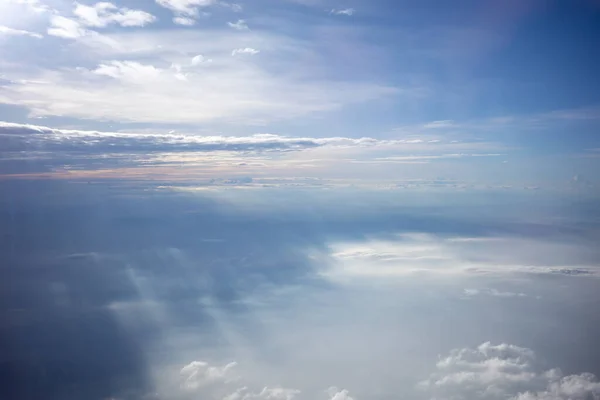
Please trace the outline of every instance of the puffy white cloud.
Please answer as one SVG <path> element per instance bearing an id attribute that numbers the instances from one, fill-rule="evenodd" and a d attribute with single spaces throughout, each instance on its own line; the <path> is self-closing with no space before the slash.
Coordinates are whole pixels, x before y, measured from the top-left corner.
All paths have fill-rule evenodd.
<path id="1" fill-rule="evenodd" d="M 86 36 L 101 37 L 98 33 L 87 28 L 100 28 L 112 25 L 116 25 L 127 27 L 144 26 L 157 20 L 154 16 L 144 11 L 125 8 L 120 8 L 109 2 L 99 2 L 92 6 L 75 3 L 75 8 L 73 11 L 73 18 L 68 18 L 61 15 L 53 15 L 50 19 L 50 26 L 46 32 L 50 35 L 70 39 L 74 39 Z"/>
<path id="2" fill-rule="evenodd" d="M 50 35 L 60 37 L 68 39 L 73 39 L 87 35 L 91 33 L 91 32 L 84 28 L 78 21 L 58 15 L 53 15 L 50 20 L 50 26 L 46 32 Z"/>
<path id="3" fill-rule="evenodd" d="M 109 25 L 114 24 L 126 27 L 140 26 L 144 26 L 157 20 L 152 14 L 141 10 L 134 10 L 126 8 L 120 8 L 109 2 L 99 2 L 91 6 L 76 3 L 73 13 L 82 25 L 90 27 L 105 27 Z"/>
<path id="4" fill-rule="evenodd" d="M 248 30 L 249 28 L 245 20 L 241 19 L 240 19 L 236 22 L 228 22 L 228 26 L 234 29 L 239 30 Z"/>
<path id="5" fill-rule="evenodd" d="M 563 376 L 559 369 L 546 370 L 540 367 L 532 350 L 509 344 L 493 345 L 487 341 L 474 349 L 466 348 L 452 350 L 448 356 L 440 359 L 436 365 L 436 371 L 427 380 L 420 382 L 419 387 L 431 394 L 431 399 L 442 400 L 446 399 L 459 400 L 498 400 L 503 399 L 534 400 L 582 400 L 600 398 L 600 384 L 592 374 Z"/>
<path id="6" fill-rule="evenodd" d="M 232 52 L 232 56 L 235 56 L 239 54 L 244 54 L 255 55 L 261 52 L 258 50 L 253 48 L 245 47 L 247 48 L 242 48 L 234 49 Z"/>
<path id="7" fill-rule="evenodd" d="M 212 59 L 208 59 L 204 56 L 200 54 L 195 56 L 194 56 L 191 61 L 191 65 L 193 66 L 197 66 L 204 63 L 208 63 L 212 62 Z"/>
<path id="8" fill-rule="evenodd" d="M 183 367 L 180 372 L 184 378 L 183 387 L 192 390 L 198 389 L 214 383 L 227 383 L 236 380 L 232 370 L 237 364 L 236 362 L 232 362 L 220 367 L 211 366 L 207 362 L 201 361 L 194 361 Z"/>
<path id="9" fill-rule="evenodd" d="M 331 387 L 326 391 L 329 396 L 330 400 L 355 400 L 349 395 L 349 391 L 345 389 L 339 389 L 336 387 Z"/>
<path id="10" fill-rule="evenodd" d="M 38 39 L 43 37 L 42 35 L 37 33 L 28 31 L 26 30 L 15 29 L 5 26 L 0 25 L 0 38 L 2 35 L 11 36 L 27 36 L 35 38 L 39 38 Z"/>

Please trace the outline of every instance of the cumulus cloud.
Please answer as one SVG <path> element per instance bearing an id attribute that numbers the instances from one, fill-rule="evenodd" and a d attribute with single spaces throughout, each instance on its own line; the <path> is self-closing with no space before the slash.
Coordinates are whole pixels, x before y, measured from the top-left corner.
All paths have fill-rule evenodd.
<path id="1" fill-rule="evenodd" d="M 234 49 L 232 52 L 232 56 L 235 56 L 239 54 L 244 54 L 255 55 L 261 52 L 258 50 L 253 48 L 245 47 L 247 48 L 242 48 Z"/>
<path id="2" fill-rule="evenodd" d="M 2 35 L 11 36 L 27 36 L 39 39 L 43 37 L 42 35 L 37 33 L 28 31 L 26 30 L 15 29 L 5 26 L 1 26 L 0 24 L 0 38 Z"/>
<path id="3" fill-rule="evenodd" d="M 232 362 L 220 367 L 212 366 L 203 361 L 194 361 L 183 367 L 180 372 L 184 379 L 183 386 L 185 389 L 195 390 L 208 385 L 216 383 L 227 383 L 235 380 L 235 378 L 232 371 L 237 364 L 236 362 Z"/>
<path id="4" fill-rule="evenodd" d="M 336 387 L 331 387 L 326 391 L 329 396 L 330 400 L 355 400 L 349 395 L 349 391 L 345 389 L 339 389 Z"/>
<path id="5" fill-rule="evenodd" d="M 239 30 L 248 30 L 249 28 L 245 20 L 241 19 L 240 19 L 236 22 L 228 22 L 228 26 L 234 29 Z"/>
<path id="6" fill-rule="evenodd" d="M 436 365 L 436 371 L 426 380 L 419 383 L 420 388 L 431 394 L 431 399 L 442 400 L 502 400 L 506 399 L 525 400 L 583 400 L 600 398 L 600 384 L 592 374 L 587 374 L 564 376 L 559 369 L 546 370 L 540 367 L 533 350 L 509 344 L 494 345 L 486 341 L 475 349 L 467 348 L 452 350 L 448 356 L 440 359 Z"/>
<path id="7" fill-rule="evenodd" d="M 91 6 L 76 3 L 73 12 L 73 17 L 69 18 L 61 15 L 53 15 L 50 19 L 50 25 L 47 31 L 49 35 L 70 39 L 74 39 L 85 36 L 99 36 L 97 32 L 93 31 L 87 28 L 102 28 L 112 25 L 118 25 L 124 27 L 137 27 L 144 26 L 157 20 L 154 16 L 144 11 L 118 7 L 112 3 L 108 2 L 99 2 Z"/>
<path id="8" fill-rule="evenodd" d="M 201 64 L 208 63 L 212 62 L 212 59 L 208 59 L 203 55 L 199 54 L 199 55 L 194 56 L 191 61 L 191 65 L 193 66 L 197 66 Z"/>
<path id="9" fill-rule="evenodd" d="M 105 27 L 112 24 L 119 25 L 125 27 L 144 26 L 157 20 L 152 14 L 141 10 L 134 10 L 126 8 L 121 8 L 109 2 L 99 2 L 91 6 L 76 3 L 73 13 L 82 25 L 90 27 Z"/>
<path id="10" fill-rule="evenodd" d="M 60 37 L 68 39 L 74 39 L 86 35 L 91 33 L 86 29 L 77 21 L 73 19 L 64 17 L 59 15 L 53 15 L 50 20 L 50 26 L 46 32 L 50 35 Z"/>
<path id="11" fill-rule="evenodd" d="M 271 387 L 265 386 L 258 390 L 252 389 L 250 383 L 246 382 L 243 376 L 239 376 L 233 372 L 238 362 L 232 362 L 222 366 L 213 366 L 204 361 L 193 361 L 181 369 L 180 374 L 183 380 L 181 384 L 181 388 L 202 398 L 220 400 L 293 400 L 300 392 L 300 390 L 275 386 Z M 247 384 L 240 387 L 240 384 L 245 382 Z"/>

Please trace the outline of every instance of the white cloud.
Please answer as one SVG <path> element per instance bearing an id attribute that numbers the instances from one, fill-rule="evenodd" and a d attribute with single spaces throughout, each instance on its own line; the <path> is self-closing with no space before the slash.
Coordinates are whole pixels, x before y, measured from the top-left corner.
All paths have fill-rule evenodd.
<path id="1" fill-rule="evenodd" d="M 5 76 L 16 83 L 0 94 L 0 102 L 24 106 L 36 117 L 55 115 L 89 119 L 149 122 L 205 123 L 209 121 L 261 125 L 274 121 L 339 109 L 347 104 L 360 103 L 397 94 L 399 89 L 366 81 L 327 80 L 313 73 L 323 62 L 316 53 L 310 65 L 299 64 L 292 55 L 309 53 L 313 51 L 307 44 L 294 39 L 265 32 L 249 32 L 243 36 L 227 28 L 199 30 L 145 30 L 123 33 L 102 34 L 86 29 L 77 20 L 55 15 L 49 34 L 78 40 L 73 47 L 89 63 L 95 59 L 98 65 L 116 62 L 137 62 L 163 71 L 173 64 L 189 65 L 191 55 L 210 54 L 214 68 L 202 71 L 196 70 L 184 71 L 187 81 L 180 81 L 171 73 L 163 73 L 142 91 L 129 88 L 126 80 L 101 81 L 93 72 L 97 67 L 31 67 L 9 71 Z M 274 59 L 263 57 L 250 61 L 246 59 L 258 52 L 257 44 L 275 52 L 280 49 L 288 55 Z M 276 73 L 282 66 L 286 66 L 288 74 Z M 236 49 L 236 57 L 232 57 L 232 49 Z"/>
<path id="2" fill-rule="evenodd" d="M 50 26 L 47 31 L 48 34 L 54 36 L 70 39 L 74 39 L 86 35 L 90 34 L 90 31 L 86 30 L 78 21 L 58 15 L 53 15 L 50 20 Z"/>
<path id="3" fill-rule="evenodd" d="M 447 128 L 456 127 L 456 124 L 451 120 L 441 120 L 437 121 L 433 121 L 425 124 L 423 126 L 424 129 L 440 129 Z"/>
<path id="4" fill-rule="evenodd" d="M 212 59 L 208 59 L 204 56 L 200 54 L 195 56 L 194 56 L 191 61 L 191 65 L 193 66 L 197 66 L 205 63 L 209 63 L 212 62 Z"/>
<path id="5" fill-rule="evenodd" d="M 228 26 L 234 29 L 239 30 L 248 30 L 249 28 L 245 20 L 241 19 L 238 20 L 238 21 L 234 23 L 232 22 L 228 22 Z"/>
<path id="6" fill-rule="evenodd" d="M 336 15 L 340 15 L 351 16 L 355 14 L 356 10 L 352 8 L 347 8 L 345 9 L 332 9 L 330 13 Z"/>
<path id="7" fill-rule="evenodd" d="M 237 3 L 220 2 L 219 5 L 228 8 L 234 12 L 242 12 L 243 10 L 243 6 Z"/>
<path id="8" fill-rule="evenodd" d="M 41 13 L 49 11 L 50 9 L 49 7 L 38 0 L 9 0 L 6 2 L 11 3 L 20 4 L 24 5 L 30 10 L 37 13 Z"/>
<path id="9" fill-rule="evenodd" d="M 221 367 L 210 366 L 207 362 L 201 361 L 193 361 L 181 369 L 180 373 L 184 379 L 183 387 L 192 390 L 198 389 L 214 383 L 227 383 L 236 379 L 232 370 L 237 364 L 236 362 L 232 362 Z"/>
<path id="10" fill-rule="evenodd" d="M 174 13 L 175 17 L 173 19 L 173 23 L 181 25 L 193 25 L 192 21 L 200 15 L 200 8 L 207 7 L 218 3 L 217 0 L 155 0 L 157 4 L 170 10 Z"/>
<path id="11" fill-rule="evenodd" d="M 496 297 L 527 297 L 527 295 L 523 293 L 510 292 L 500 291 L 496 289 L 490 288 L 485 288 L 483 289 L 464 289 L 464 295 L 468 297 L 472 297 L 476 296 L 485 295 Z"/>
<path id="12" fill-rule="evenodd" d="M 329 396 L 330 400 L 355 400 L 349 395 L 349 391 L 345 389 L 339 389 L 336 387 L 331 387 L 326 391 Z"/>
<path id="13" fill-rule="evenodd" d="M 332 263 L 323 270 L 323 274 L 333 279 L 374 278 L 384 278 L 399 277 L 414 273 L 457 274 L 483 273 L 492 274 L 537 273 L 545 274 L 549 273 L 575 276 L 579 275 L 588 276 L 600 273 L 598 269 L 586 259 L 591 258 L 590 249 L 571 243 L 557 243 L 541 240 L 506 237 L 471 238 L 448 238 L 425 234 L 401 234 L 394 240 L 370 240 L 355 242 L 332 243 L 330 247 Z M 485 294 L 498 297 L 523 296 L 518 293 L 503 292 L 491 289 L 484 290 L 468 290 L 465 295 Z"/>
<path id="14" fill-rule="evenodd" d="M 153 15 L 144 11 L 125 8 L 120 8 L 109 2 L 99 2 L 91 6 L 76 3 L 73 13 L 82 25 L 90 27 L 105 27 L 109 25 L 114 24 L 126 27 L 144 26 L 157 20 Z"/>
<path id="15" fill-rule="evenodd" d="M 235 56 L 239 54 L 244 54 L 255 55 L 261 52 L 258 50 L 253 48 L 245 47 L 247 48 L 242 48 L 234 49 L 232 52 L 232 56 Z"/>
<path id="16" fill-rule="evenodd" d="M 158 78 L 162 71 L 153 66 L 141 64 L 137 62 L 125 61 L 112 61 L 108 63 L 99 65 L 92 73 L 110 77 L 127 82 L 138 83 L 147 83 Z"/>
<path id="17" fill-rule="evenodd" d="M 195 24 L 196 22 L 196 20 L 192 18 L 180 16 L 173 18 L 173 22 L 178 25 L 187 26 L 191 26 Z"/>
<path id="18" fill-rule="evenodd" d="M 27 36 L 35 38 L 39 38 L 38 39 L 43 37 L 42 35 L 37 33 L 24 30 L 9 28 L 11 27 L 1 26 L 0 24 L 0 35 L 15 36 Z"/>
<path id="19" fill-rule="evenodd" d="M 475 349 L 465 348 L 452 350 L 448 356 L 439 360 L 436 365 L 436 372 L 419 384 L 420 388 L 431 394 L 431 399 L 442 400 L 503 400 L 507 399 L 524 400 L 583 400 L 600 396 L 600 384 L 592 374 L 563 376 L 559 369 L 546 370 L 540 367 L 532 350 L 509 344 L 492 345 L 488 342 L 482 344 Z"/>

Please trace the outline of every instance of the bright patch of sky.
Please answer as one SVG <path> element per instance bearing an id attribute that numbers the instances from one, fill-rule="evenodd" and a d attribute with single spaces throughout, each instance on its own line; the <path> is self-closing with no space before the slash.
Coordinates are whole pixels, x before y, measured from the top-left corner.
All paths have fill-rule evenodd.
<path id="1" fill-rule="evenodd" d="M 538 0 L 446 3 L 343 0 L 264 0 L 252 1 L 186 0 L 117 0 L 110 2 L 50 0 L 7 0 L 0 7 L 0 121 L 62 129 L 161 133 L 175 131 L 192 135 L 246 137 L 266 132 L 282 137 L 341 138 L 371 138 L 375 140 L 422 140 L 433 146 L 424 152 L 385 153 L 374 158 L 353 155 L 353 159 L 406 172 L 410 155 L 413 166 L 447 158 L 450 153 L 433 143 L 479 142 L 488 144 L 481 154 L 503 154 L 491 170 L 482 158 L 472 157 L 458 167 L 441 168 L 432 175 L 454 170 L 444 178 L 461 175 L 460 168 L 483 168 L 488 176 L 511 175 L 502 184 L 522 184 L 519 172 L 533 165 L 548 165 L 547 174 L 561 182 L 594 180 L 589 171 L 598 167 L 600 112 L 600 55 L 600 9 L 595 1 L 547 3 Z M 545 177 L 528 181 L 532 186 L 547 181 Z"/>

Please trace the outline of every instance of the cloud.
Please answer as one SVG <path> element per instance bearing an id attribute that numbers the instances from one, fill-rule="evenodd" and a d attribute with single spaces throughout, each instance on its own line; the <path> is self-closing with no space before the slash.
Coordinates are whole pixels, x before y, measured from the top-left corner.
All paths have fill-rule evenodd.
<path id="1" fill-rule="evenodd" d="M 200 15 L 200 8 L 204 8 L 218 3 L 217 0 L 155 0 L 157 4 L 172 11 L 174 14 L 173 23 L 181 25 L 193 25 L 192 21 Z"/>
<path id="2" fill-rule="evenodd" d="M 514 274 L 518 273 L 537 274 L 559 274 L 575 276 L 598 276 L 600 271 L 597 267 L 598 254 L 586 247 L 570 243 L 556 243 L 540 239 L 495 236 L 474 238 L 462 237 L 447 237 L 424 234 L 414 234 L 406 233 L 389 240 L 380 240 L 376 239 L 344 243 L 330 243 L 332 259 L 331 264 L 323 270 L 323 274 L 333 279 L 372 278 L 389 278 L 424 272 L 432 274 Z M 483 294 L 500 297 L 522 297 L 519 293 L 502 292 L 493 289 L 477 290 L 470 289 L 464 295 L 471 296 Z"/>
<path id="3" fill-rule="evenodd" d="M 233 22 L 229 22 L 227 23 L 229 27 L 230 27 L 237 30 L 248 30 L 249 28 L 245 20 L 241 19 L 234 23 Z"/>
<path id="4" fill-rule="evenodd" d="M 194 56 L 191 61 L 191 65 L 193 66 L 197 66 L 204 63 L 208 63 L 212 62 L 212 59 L 208 59 L 202 55 L 200 54 L 195 56 Z"/>
<path id="5" fill-rule="evenodd" d="M 348 8 L 344 9 L 333 9 L 329 12 L 332 14 L 336 15 L 340 15 L 351 16 L 355 14 L 356 10 L 352 8 Z"/>
<path id="6" fill-rule="evenodd" d="M 0 25 L 0 37 L 1 35 L 12 36 L 27 36 L 40 39 L 43 37 L 41 34 L 25 30 L 15 29 L 9 27 L 3 26 Z"/>
<path id="7" fill-rule="evenodd" d="M 50 7 L 48 5 L 44 4 L 38 0 L 6 0 L 9 2 L 7 3 L 12 3 L 24 5 L 30 10 L 36 13 L 43 13 L 49 11 L 50 11 Z"/>
<path id="8" fill-rule="evenodd" d="M 175 17 L 173 18 L 173 22 L 178 25 L 187 26 L 191 26 L 195 24 L 196 22 L 196 20 L 192 18 L 180 16 L 179 17 Z"/>
<path id="9" fill-rule="evenodd" d="M 120 8 L 109 2 L 100 2 L 90 6 L 84 5 L 76 2 L 73 12 L 73 18 L 69 18 L 61 15 L 52 15 L 50 19 L 50 26 L 46 32 L 50 35 L 60 37 L 67 39 L 76 39 L 84 36 L 102 38 L 98 33 L 86 28 L 102 28 L 112 25 L 118 25 L 124 27 L 141 27 L 153 22 L 157 19 L 154 16 L 144 11 L 125 8 Z"/>
<path id="10" fill-rule="evenodd" d="M 368 81 L 373 77 L 367 77 L 363 80 L 329 80 L 314 72 L 319 66 L 318 55 L 310 65 L 299 64 L 293 55 L 313 51 L 290 37 L 283 37 L 265 32 L 249 32 L 244 36 L 230 29 L 182 30 L 150 30 L 108 34 L 91 31 L 74 19 L 61 16 L 53 16 L 49 34 L 78 40 L 73 47 L 85 62 L 84 66 L 68 64 L 60 67 L 34 66 L 7 71 L 5 78 L 14 83 L 4 87 L 0 97 L 0 103 L 22 106 L 28 109 L 31 117 L 57 116 L 105 121 L 193 124 L 207 122 L 264 126 L 270 122 L 336 110 L 347 105 L 366 102 L 400 94 L 400 89 Z M 148 82 L 143 91 L 131 88 L 129 82 L 121 80 L 102 80 L 92 72 L 100 66 L 113 62 L 136 62 L 163 71 L 158 78 Z M 188 65 L 190 56 L 200 53 L 214 60 L 210 71 L 185 71 L 186 80 L 182 81 L 169 67 L 173 64 Z M 249 61 L 249 57 L 259 51 L 259 44 L 274 52 L 281 50 L 286 56 L 278 59 L 262 57 Z M 282 67 L 289 68 L 286 74 L 277 73 Z"/>
<path id="11" fill-rule="evenodd" d="M 242 387 L 222 399 L 225 400 L 292 400 L 301 392 L 300 390 L 277 387 L 265 387 L 259 392 L 252 392 L 246 387 Z"/>
<path id="12" fill-rule="evenodd" d="M 472 297 L 476 296 L 485 295 L 496 297 L 527 297 L 527 295 L 523 293 L 507 292 L 500 291 L 496 289 L 484 288 L 486 289 L 464 289 L 464 295 L 468 297 Z"/>
<path id="13" fill-rule="evenodd" d="M 345 389 L 339 389 L 336 387 L 331 387 L 326 391 L 329 396 L 330 400 L 355 400 L 349 395 L 349 391 Z"/>
<path id="14" fill-rule="evenodd" d="M 162 71 L 150 65 L 145 65 L 137 62 L 125 61 L 111 61 L 106 64 L 101 64 L 91 73 L 106 76 L 119 80 L 132 83 L 141 83 L 143 84 L 154 79 L 157 79 Z"/>
<path id="15" fill-rule="evenodd" d="M 73 39 L 87 35 L 91 33 L 91 32 L 82 27 L 82 26 L 78 21 L 58 15 L 53 15 L 50 20 L 50 26 L 46 32 L 50 35 L 60 37 L 68 39 Z"/>
<path id="16" fill-rule="evenodd" d="M 221 367 L 210 366 L 207 362 L 201 361 L 194 361 L 180 369 L 180 373 L 184 378 L 183 388 L 194 390 L 216 383 L 227 383 L 235 379 L 232 373 L 233 368 L 238 364 L 236 362 L 232 362 Z"/>
<path id="17" fill-rule="evenodd" d="M 99 2 L 91 6 L 76 3 L 73 13 L 82 25 L 89 27 L 105 27 L 113 24 L 125 27 L 145 26 L 157 20 L 153 15 L 144 11 L 125 8 L 120 8 L 109 2 Z"/>
<path id="18" fill-rule="evenodd" d="M 228 8 L 234 12 L 242 12 L 243 10 L 243 6 L 237 3 L 230 3 L 221 1 L 219 4 L 221 6 Z"/>
<path id="19" fill-rule="evenodd" d="M 232 56 L 235 56 L 239 54 L 244 54 L 255 55 L 261 52 L 258 50 L 253 48 L 245 47 L 247 48 L 242 48 L 234 49 L 232 52 Z"/>
<path id="20" fill-rule="evenodd" d="M 580 375 L 563 376 L 559 369 L 546 370 L 540 367 L 533 350 L 509 344 L 493 345 L 487 341 L 475 349 L 465 348 L 452 350 L 448 356 L 440 359 L 436 365 L 436 371 L 426 380 L 419 384 L 420 388 L 431 394 L 431 399 L 444 400 L 502 400 L 506 399 L 525 400 L 541 399 L 550 400 L 583 400 L 600 396 L 600 384 L 592 374 L 585 373 Z"/>

